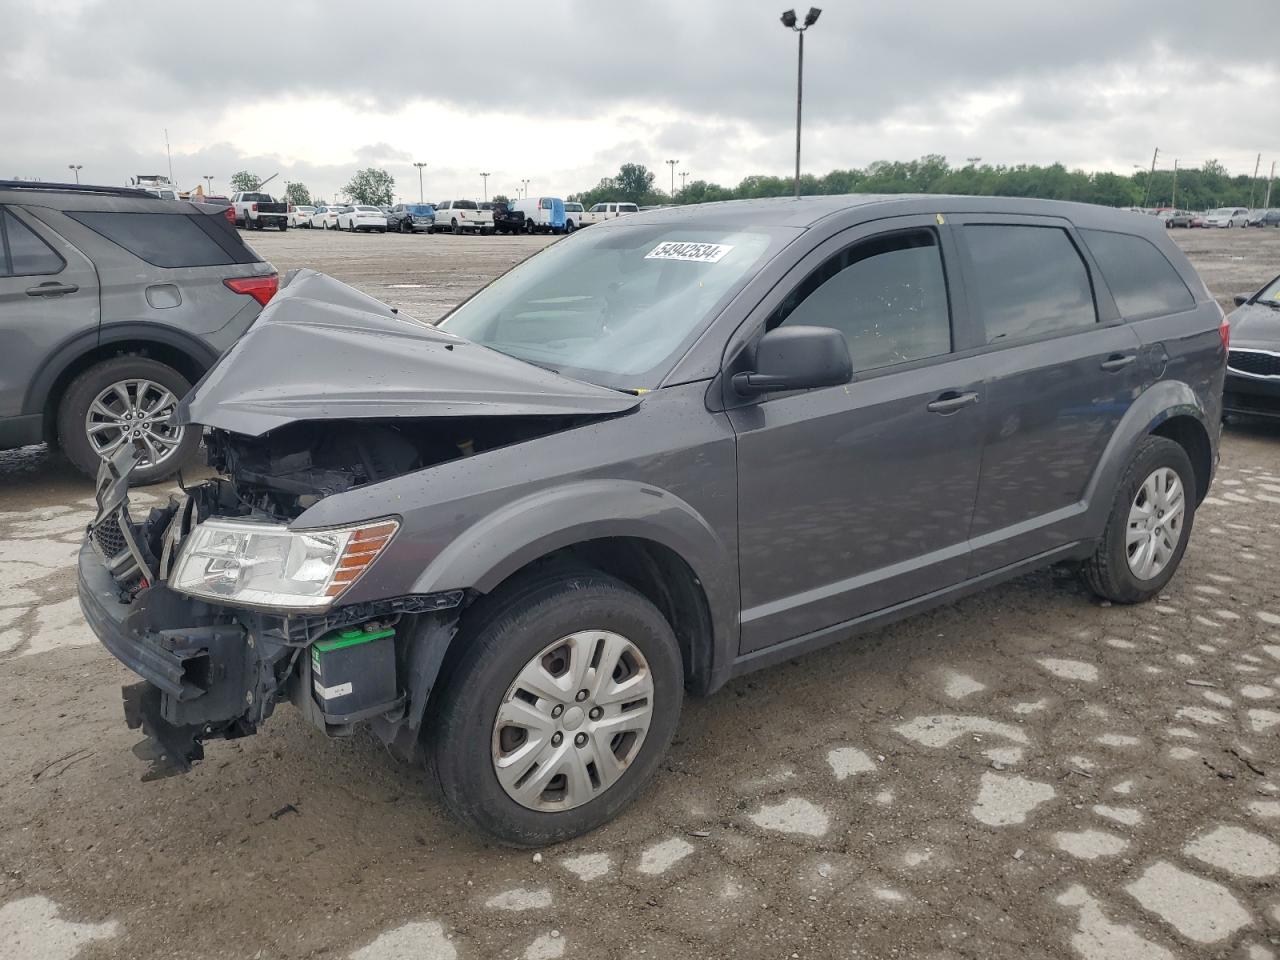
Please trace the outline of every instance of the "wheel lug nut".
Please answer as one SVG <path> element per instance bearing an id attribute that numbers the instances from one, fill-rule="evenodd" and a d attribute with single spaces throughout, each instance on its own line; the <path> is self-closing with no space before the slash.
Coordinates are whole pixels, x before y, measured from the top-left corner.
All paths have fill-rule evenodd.
<path id="1" fill-rule="evenodd" d="M 563 714 L 564 710 L 563 705 L 557 705 L 552 708 L 551 714 L 553 718 L 559 718 Z"/>
<path id="2" fill-rule="evenodd" d="M 560 732 L 556 732 L 551 738 L 551 742 L 552 746 L 559 746 L 563 740 L 563 736 Z"/>
<path id="3" fill-rule="evenodd" d="M 588 695 L 588 691 L 584 690 L 579 690 L 575 697 L 575 701 L 581 702 L 587 699 Z"/>
<path id="4" fill-rule="evenodd" d="M 593 720 L 599 720 L 603 713 L 602 707 L 596 706 L 589 711 L 589 717 Z"/>
<path id="5" fill-rule="evenodd" d="M 574 737 L 574 742 L 577 747 L 583 747 L 587 742 L 587 735 L 584 733 L 579 733 Z"/>

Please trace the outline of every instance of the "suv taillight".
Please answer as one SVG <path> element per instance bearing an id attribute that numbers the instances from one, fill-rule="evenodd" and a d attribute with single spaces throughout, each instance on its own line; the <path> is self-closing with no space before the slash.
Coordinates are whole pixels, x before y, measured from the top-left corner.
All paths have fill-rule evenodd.
<path id="1" fill-rule="evenodd" d="M 1225 315 L 1220 322 L 1219 332 L 1224 351 L 1229 353 L 1230 335 L 1230 330 L 1229 323 Z"/>
<path id="2" fill-rule="evenodd" d="M 235 293 L 251 296 L 261 305 L 265 306 L 278 290 L 279 286 L 279 278 L 277 273 L 264 276 L 225 279 L 223 284 Z"/>

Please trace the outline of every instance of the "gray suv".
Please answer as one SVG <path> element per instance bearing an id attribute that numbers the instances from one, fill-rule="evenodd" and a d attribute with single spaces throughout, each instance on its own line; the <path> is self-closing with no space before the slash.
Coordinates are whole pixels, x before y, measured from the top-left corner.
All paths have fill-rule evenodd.
<path id="1" fill-rule="evenodd" d="M 401 758 L 422 758 L 457 818 L 511 844 L 538 845 L 572 837 L 615 817 L 655 773 L 676 728 L 684 692 L 706 695 L 739 676 L 1048 564 L 1074 564 L 1095 593 L 1119 604 L 1145 601 L 1163 588 L 1177 569 L 1216 462 L 1227 336 L 1222 313 L 1156 218 L 1079 205 L 1011 199 L 851 196 L 709 204 L 642 213 L 592 227 L 540 252 L 463 303 L 436 328 L 416 322 L 321 274 L 301 271 L 178 409 L 177 423 L 204 425 L 214 477 L 145 517 L 131 514 L 126 490 L 138 451 L 122 447 L 99 478 L 98 513 L 79 558 L 81 607 L 104 645 L 144 680 L 125 688 L 126 722 L 143 730 L 151 777 L 190 768 L 209 739 L 250 735 L 286 700 L 323 734 L 342 737 L 364 722 Z"/>
<path id="2" fill-rule="evenodd" d="M 57 444 L 76 466 L 93 476 L 102 460 L 127 439 L 141 443 L 144 457 L 133 474 L 136 483 L 151 483 L 175 472 L 199 447 L 199 432 L 172 424 L 171 413 L 187 390 L 254 320 L 279 283 L 273 267 L 246 246 L 218 209 L 158 198 L 134 189 L 0 181 L 0 341 L 6 346 L 0 360 L 0 450 L 47 441 Z"/>

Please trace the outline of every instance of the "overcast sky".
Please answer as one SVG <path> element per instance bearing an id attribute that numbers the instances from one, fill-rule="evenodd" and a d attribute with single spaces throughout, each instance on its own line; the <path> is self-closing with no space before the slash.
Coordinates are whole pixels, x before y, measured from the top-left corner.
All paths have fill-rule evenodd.
<path id="1" fill-rule="evenodd" d="M 403 199 L 418 199 L 416 160 L 425 162 L 426 200 L 480 196 L 482 171 L 489 171 L 488 191 L 513 194 L 524 177 L 533 193 L 567 194 L 593 185 L 628 160 L 648 164 L 669 187 L 667 159 L 679 159 L 675 172 L 732 185 L 749 173 L 787 174 L 793 164 L 796 39 L 778 23 L 779 0 L 452 0 L 281 1 L 190 4 L 147 0 L 0 0 L 0 175 L 70 180 L 69 163 L 81 163 L 83 181 L 122 185 L 134 173 L 166 173 L 165 128 L 171 145 L 174 179 L 186 189 L 210 173 L 219 192 L 239 168 L 298 181 L 330 199 L 356 168 L 375 164 L 393 173 Z M 1280 153 L 1280 68 L 1273 37 L 1277 0 L 855 0 L 829 0 L 806 40 L 804 170 L 814 172 L 941 152 L 955 163 L 976 155 L 992 163 L 1048 163 L 1125 172 L 1149 164 L 1153 147 L 1192 166 L 1217 157 L 1234 173 L 1252 173 L 1255 154 L 1263 152 L 1263 172 Z"/>

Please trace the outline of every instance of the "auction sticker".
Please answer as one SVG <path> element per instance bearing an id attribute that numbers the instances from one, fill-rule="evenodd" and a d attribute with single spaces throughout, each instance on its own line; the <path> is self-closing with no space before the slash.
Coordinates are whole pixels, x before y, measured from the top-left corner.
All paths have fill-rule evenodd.
<path id="1" fill-rule="evenodd" d="M 658 259 L 708 263 L 717 263 L 733 249 L 733 245 L 685 241 L 668 241 L 660 244 L 646 255 L 644 259 Z"/>

